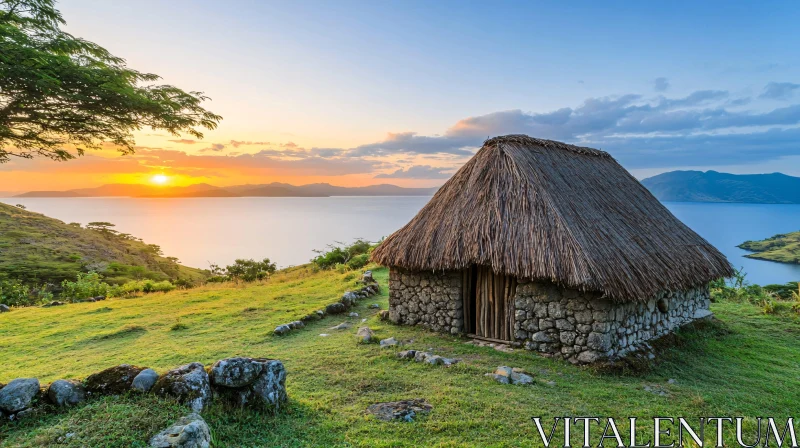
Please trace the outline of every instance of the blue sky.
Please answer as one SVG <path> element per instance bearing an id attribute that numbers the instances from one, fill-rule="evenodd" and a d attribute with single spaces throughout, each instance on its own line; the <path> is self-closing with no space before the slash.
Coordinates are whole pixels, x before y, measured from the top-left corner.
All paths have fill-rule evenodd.
<path id="1" fill-rule="evenodd" d="M 266 165 L 278 161 L 297 163 L 294 181 L 302 181 L 302 166 L 314 166 L 307 178 L 355 185 L 396 178 L 399 184 L 439 184 L 489 136 L 507 133 L 523 133 L 606 149 L 638 177 L 673 169 L 719 169 L 732 172 L 781 171 L 800 176 L 800 2 L 721 2 L 591 2 L 243 1 L 65 0 L 58 3 L 72 33 L 99 43 L 127 60 L 132 68 L 161 74 L 165 82 L 207 93 L 213 100 L 207 106 L 225 117 L 219 129 L 208 134 L 204 144 L 184 144 L 156 134 L 141 133 L 136 140 L 147 150 L 180 152 L 189 164 L 193 157 L 245 157 Z"/>

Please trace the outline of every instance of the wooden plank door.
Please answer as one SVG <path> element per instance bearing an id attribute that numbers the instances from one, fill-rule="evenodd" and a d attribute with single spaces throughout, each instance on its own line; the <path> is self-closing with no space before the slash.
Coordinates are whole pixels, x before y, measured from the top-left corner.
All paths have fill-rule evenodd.
<path id="1" fill-rule="evenodd" d="M 516 281 L 515 277 L 496 274 L 488 267 L 479 266 L 474 270 L 475 276 L 475 317 L 475 336 L 506 341 L 512 341 L 514 328 L 514 306 L 513 302 L 516 290 Z"/>

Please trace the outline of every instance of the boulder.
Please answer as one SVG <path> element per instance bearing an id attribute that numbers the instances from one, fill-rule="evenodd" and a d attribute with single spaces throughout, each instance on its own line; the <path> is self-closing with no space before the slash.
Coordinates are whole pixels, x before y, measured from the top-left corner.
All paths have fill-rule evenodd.
<path id="1" fill-rule="evenodd" d="M 333 330 L 345 330 L 351 328 L 352 324 L 348 322 L 344 322 L 337 325 L 328 329 Z"/>
<path id="2" fill-rule="evenodd" d="M 532 384 L 534 381 L 533 377 L 521 372 L 513 371 L 510 377 L 512 384 L 519 385 L 523 385 Z"/>
<path id="3" fill-rule="evenodd" d="M 206 373 L 202 364 L 194 362 L 169 371 L 159 378 L 152 390 L 159 396 L 168 396 L 176 398 L 182 403 L 188 404 L 194 412 L 199 412 L 212 400 L 212 391 L 210 386 L 208 374 Z"/>
<path id="4" fill-rule="evenodd" d="M 421 362 L 425 361 L 428 357 L 433 355 L 430 352 L 416 351 L 414 358 L 415 362 Z"/>
<path id="5" fill-rule="evenodd" d="M 134 379 L 131 385 L 131 388 L 136 391 L 143 392 L 148 392 L 153 386 L 158 379 L 158 375 L 156 371 L 148 368 L 140 372 Z"/>
<path id="6" fill-rule="evenodd" d="M 14 414 L 24 410 L 30 408 L 35 398 L 39 392 L 40 387 L 39 382 L 36 378 L 19 378 L 13 380 L 0 390 L 0 411 L 9 414 Z"/>
<path id="7" fill-rule="evenodd" d="M 405 422 L 412 422 L 417 414 L 429 413 L 433 407 L 423 399 L 412 399 L 393 402 L 376 403 L 368 407 L 366 413 L 373 415 L 378 419 L 384 421 L 390 421 L 397 420 Z"/>
<path id="8" fill-rule="evenodd" d="M 172 425 L 154 436 L 150 440 L 150 447 L 157 448 L 206 448 L 210 447 L 211 437 L 210 431 L 205 421 L 198 414 L 194 413 L 179 419 Z"/>
<path id="9" fill-rule="evenodd" d="M 326 314 L 339 314 L 344 313 L 347 309 L 347 307 L 342 303 L 340 303 L 336 302 L 338 303 L 333 303 L 326 306 L 325 311 Z"/>
<path id="10" fill-rule="evenodd" d="M 401 343 L 395 339 L 397 338 L 392 337 L 390 338 L 384 339 L 380 341 L 380 347 L 382 348 L 386 348 L 399 345 Z"/>
<path id="11" fill-rule="evenodd" d="M 216 391 L 222 399 L 240 406 L 252 404 L 274 411 L 279 409 L 288 400 L 285 387 L 286 371 L 281 361 L 269 359 L 239 357 L 220 360 L 211 367 L 209 375 Z"/>
<path id="12" fill-rule="evenodd" d="M 510 381 L 509 377 L 492 373 L 487 373 L 486 375 L 491 377 L 496 381 L 502 384 L 510 384 Z"/>
<path id="13" fill-rule="evenodd" d="M 324 318 L 326 314 L 325 311 L 321 310 L 318 310 L 313 313 L 320 319 Z"/>
<path id="14" fill-rule="evenodd" d="M 417 351 L 415 350 L 406 350 L 397 353 L 397 357 L 401 359 L 414 359 L 416 355 Z"/>
<path id="15" fill-rule="evenodd" d="M 362 276 L 362 282 L 366 284 L 375 283 L 375 282 L 372 271 L 370 270 L 366 270 Z"/>
<path id="16" fill-rule="evenodd" d="M 132 382 L 137 375 L 142 372 L 145 368 L 124 364 L 117 366 L 112 367 L 91 375 L 85 381 L 87 391 L 91 394 L 106 395 L 120 395 L 130 390 Z"/>
<path id="17" fill-rule="evenodd" d="M 274 333 L 274 334 L 278 336 L 282 336 L 290 332 L 291 328 L 287 325 L 280 325 L 275 328 Z"/>
<path id="18" fill-rule="evenodd" d="M 296 321 L 294 321 L 290 323 L 293 329 L 301 329 L 305 327 L 305 323 L 300 320 Z"/>
<path id="19" fill-rule="evenodd" d="M 356 337 L 361 343 L 369 343 L 372 339 L 375 333 L 368 327 L 362 327 L 357 330 Z"/>
<path id="20" fill-rule="evenodd" d="M 4 304 L 0 304 L 0 313 L 4 312 L 8 312 L 10 311 L 10 307 L 8 305 Z"/>
<path id="21" fill-rule="evenodd" d="M 56 380 L 47 388 L 47 395 L 51 403 L 52 403 L 58 407 L 64 407 L 76 405 L 84 401 L 86 397 L 85 389 L 81 382 L 73 380 Z"/>

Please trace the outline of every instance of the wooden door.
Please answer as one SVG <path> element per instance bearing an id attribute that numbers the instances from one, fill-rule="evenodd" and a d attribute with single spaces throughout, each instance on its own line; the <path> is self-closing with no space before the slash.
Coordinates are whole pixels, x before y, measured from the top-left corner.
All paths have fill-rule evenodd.
<path id="1" fill-rule="evenodd" d="M 462 287 L 464 295 L 464 310 L 465 330 L 470 334 L 483 338 L 507 341 L 513 341 L 515 307 L 513 303 L 517 284 L 515 277 L 495 274 L 490 268 L 481 266 L 474 266 L 464 271 L 464 281 Z"/>

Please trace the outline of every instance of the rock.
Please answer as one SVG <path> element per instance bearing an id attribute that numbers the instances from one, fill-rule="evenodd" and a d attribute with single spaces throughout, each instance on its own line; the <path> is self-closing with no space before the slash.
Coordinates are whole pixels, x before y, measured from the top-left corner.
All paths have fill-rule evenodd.
<path id="1" fill-rule="evenodd" d="M 401 359 L 414 359 L 417 352 L 416 350 L 406 350 L 397 353 L 397 357 Z"/>
<path id="2" fill-rule="evenodd" d="M 263 359 L 254 359 L 263 365 L 261 374 L 252 385 L 249 386 L 254 398 L 262 407 L 273 411 L 277 411 L 284 405 L 288 398 L 285 386 L 286 372 L 285 368 L 281 361 L 277 360 Z"/>
<path id="3" fill-rule="evenodd" d="M 325 311 L 321 310 L 318 310 L 313 313 L 320 319 L 324 318 L 326 314 Z"/>
<path id="4" fill-rule="evenodd" d="M 143 392 L 148 392 L 153 386 L 158 379 L 158 375 L 156 371 L 148 368 L 140 372 L 134 379 L 131 385 L 131 388 L 136 391 Z"/>
<path id="5" fill-rule="evenodd" d="M 202 364 L 194 362 L 169 371 L 159 378 L 153 388 L 154 393 L 160 396 L 170 396 L 179 400 L 180 402 L 188 404 L 194 412 L 200 412 L 210 401 L 212 397 L 212 391 L 210 386 L 208 374 L 206 373 Z"/>
<path id="6" fill-rule="evenodd" d="M 194 413 L 177 420 L 173 425 L 152 437 L 150 440 L 150 447 L 157 448 L 206 448 L 210 447 L 211 437 L 210 431 L 205 421 L 197 414 Z"/>
<path id="7" fill-rule="evenodd" d="M 65 305 L 65 302 L 57 301 L 52 301 L 48 303 L 41 306 L 44 308 L 47 308 L 56 306 L 60 306 Z"/>
<path id="8" fill-rule="evenodd" d="M 535 381 L 533 377 L 524 373 L 518 372 L 513 372 L 510 376 L 510 380 L 512 384 L 519 385 L 524 385 L 531 384 Z"/>
<path id="9" fill-rule="evenodd" d="M 352 324 L 348 322 L 344 322 L 328 329 L 333 330 L 345 330 L 351 328 Z"/>
<path id="10" fill-rule="evenodd" d="M 440 356 L 436 355 L 430 355 L 425 358 L 424 362 L 434 365 L 443 365 L 444 363 L 444 358 Z"/>
<path id="11" fill-rule="evenodd" d="M 294 321 L 289 324 L 293 325 L 293 329 L 301 329 L 305 327 L 305 323 L 300 320 L 296 321 Z"/>
<path id="12" fill-rule="evenodd" d="M 388 310 L 383 310 L 379 312 L 378 315 L 381 321 L 385 321 L 389 319 L 389 314 L 390 314 Z"/>
<path id="13" fill-rule="evenodd" d="M 375 333 L 368 327 L 362 327 L 357 330 L 356 337 L 361 343 L 369 343 L 372 339 Z"/>
<path id="14" fill-rule="evenodd" d="M 354 317 L 355 318 L 359 317 L 359 314 L 355 312 L 350 312 L 348 316 L 350 317 Z"/>
<path id="15" fill-rule="evenodd" d="M 371 270 L 366 270 L 362 276 L 362 282 L 366 284 L 372 283 L 376 283 L 373 277 L 373 274 Z"/>
<path id="16" fill-rule="evenodd" d="M 577 360 L 582 363 L 592 363 L 598 361 L 603 357 L 600 353 L 593 351 L 584 351 L 577 356 Z"/>
<path id="17" fill-rule="evenodd" d="M 47 395 L 51 402 L 58 407 L 72 406 L 84 401 L 86 397 L 85 388 L 79 381 L 69 380 L 56 380 L 48 386 Z"/>
<path id="18" fill-rule="evenodd" d="M 340 300 L 340 301 L 344 306 L 348 308 L 354 305 L 360 297 L 359 297 L 357 293 L 350 291 L 346 291 Z"/>
<path id="19" fill-rule="evenodd" d="M 318 336 L 325 337 L 327 337 L 331 335 L 329 334 L 323 333 Z"/>
<path id="20" fill-rule="evenodd" d="M 416 415 L 429 413 L 434 408 L 423 399 L 412 399 L 393 402 L 387 402 L 374 404 L 368 407 L 366 412 L 373 415 L 378 419 L 384 421 L 389 421 L 398 420 L 406 422 L 412 422 Z"/>
<path id="21" fill-rule="evenodd" d="M 697 309 L 692 317 L 696 320 L 702 319 L 703 320 L 712 320 L 713 318 L 713 314 L 710 310 L 706 309 Z"/>
<path id="22" fill-rule="evenodd" d="M 285 325 L 280 325 L 276 327 L 273 333 L 278 336 L 282 336 L 290 332 L 291 328 L 287 325 L 283 324 Z"/>
<path id="23" fill-rule="evenodd" d="M 260 375 L 264 366 L 261 362 L 245 357 L 236 357 L 221 360 L 214 363 L 209 371 L 209 377 L 211 384 L 216 385 L 234 388 L 242 387 L 253 383 Z"/>
<path id="24" fill-rule="evenodd" d="M 674 379 L 668 379 L 667 383 L 670 384 L 675 384 L 676 382 L 676 380 Z"/>
<path id="25" fill-rule="evenodd" d="M 85 381 L 86 388 L 89 394 L 108 395 L 120 395 L 130 390 L 134 378 L 145 369 L 141 367 L 133 366 L 127 364 L 123 364 L 118 366 L 112 367 L 91 375 Z"/>
<path id="26" fill-rule="evenodd" d="M 346 307 L 344 304 L 340 303 L 336 302 L 338 303 L 333 303 L 326 306 L 325 311 L 326 314 L 340 314 L 345 312 L 346 311 Z"/>
<path id="27" fill-rule="evenodd" d="M 19 378 L 13 380 L 0 390 L 0 411 L 10 414 L 14 414 L 29 408 L 32 404 L 34 399 L 39 392 L 39 381 L 35 378 Z"/>
<path id="28" fill-rule="evenodd" d="M 10 307 L 8 305 L 4 304 L 0 304 L 0 313 L 4 312 L 8 312 L 10 311 Z"/>
<path id="29" fill-rule="evenodd" d="M 368 306 L 370 307 L 368 308 L 373 309 L 379 309 L 380 307 L 380 305 L 376 303 L 374 303 Z"/>
<path id="30" fill-rule="evenodd" d="M 383 348 L 387 348 L 392 346 L 396 346 L 400 344 L 394 337 L 384 339 L 380 341 L 380 347 Z"/>
<path id="31" fill-rule="evenodd" d="M 509 377 L 492 373 L 487 373 L 486 375 L 491 377 L 496 381 L 502 384 L 510 384 L 510 380 Z"/>
<path id="32" fill-rule="evenodd" d="M 510 377 L 513 372 L 513 369 L 507 366 L 499 366 L 494 372 L 494 374 L 499 375 L 506 377 Z"/>
<path id="33" fill-rule="evenodd" d="M 414 358 L 415 362 L 424 362 L 428 357 L 433 355 L 430 352 L 416 351 Z"/>

